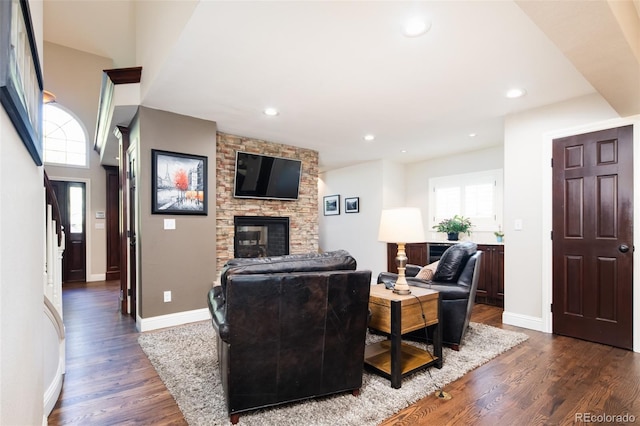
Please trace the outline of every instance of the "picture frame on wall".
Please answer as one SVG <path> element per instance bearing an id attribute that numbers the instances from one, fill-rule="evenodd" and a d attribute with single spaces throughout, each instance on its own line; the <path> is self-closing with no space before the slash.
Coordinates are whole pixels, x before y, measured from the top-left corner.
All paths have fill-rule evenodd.
<path id="1" fill-rule="evenodd" d="M 359 213 L 359 197 L 348 197 L 350 198 L 345 198 L 345 213 Z"/>
<path id="2" fill-rule="evenodd" d="M 340 215 L 340 195 L 331 195 L 323 197 L 323 210 L 325 216 L 336 215 Z"/>
<path id="3" fill-rule="evenodd" d="M 208 196 L 207 191 L 207 157 L 203 156 L 158 150 L 152 150 L 152 214 L 207 215 Z"/>
<path id="4" fill-rule="evenodd" d="M 0 2 L 0 103 L 3 107 L 36 165 L 41 166 L 43 162 L 42 119 L 42 103 L 43 81 L 39 59 L 32 26 L 28 0 L 8 0 Z"/>

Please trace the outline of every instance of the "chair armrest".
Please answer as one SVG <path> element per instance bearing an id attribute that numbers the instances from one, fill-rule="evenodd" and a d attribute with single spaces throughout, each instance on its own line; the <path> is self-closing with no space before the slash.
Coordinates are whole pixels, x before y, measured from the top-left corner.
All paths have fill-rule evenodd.
<path id="1" fill-rule="evenodd" d="M 228 342 L 229 338 L 229 326 L 226 320 L 226 305 L 224 300 L 222 291 L 220 286 L 214 286 L 208 293 L 208 297 L 207 299 L 209 308 L 212 318 L 212 323 L 215 330 L 223 341 Z"/>
<path id="2" fill-rule="evenodd" d="M 378 276 L 377 280 L 377 284 L 384 283 L 387 288 L 392 288 L 396 281 L 398 276 L 397 274 L 388 272 L 381 272 Z"/>
<path id="3" fill-rule="evenodd" d="M 406 277 L 414 277 L 419 273 L 422 268 L 423 267 L 418 265 L 412 264 L 406 264 L 406 268 L 405 273 Z"/>

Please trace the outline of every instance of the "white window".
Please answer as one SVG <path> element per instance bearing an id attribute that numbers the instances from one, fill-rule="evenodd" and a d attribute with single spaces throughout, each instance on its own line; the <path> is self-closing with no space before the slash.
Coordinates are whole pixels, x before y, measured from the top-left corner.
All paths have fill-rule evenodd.
<path id="1" fill-rule="evenodd" d="M 85 129 L 77 119 L 59 105 L 50 103 L 43 106 L 43 131 L 44 159 L 45 163 L 72 166 L 87 167 L 87 135 Z"/>
<path id="2" fill-rule="evenodd" d="M 429 227 L 436 225 L 441 221 L 459 215 L 469 218 L 473 226 L 472 231 L 496 231 L 502 222 L 502 198 L 503 184 L 502 180 L 503 170 L 499 169 L 481 172 L 433 178 L 429 179 Z"/>

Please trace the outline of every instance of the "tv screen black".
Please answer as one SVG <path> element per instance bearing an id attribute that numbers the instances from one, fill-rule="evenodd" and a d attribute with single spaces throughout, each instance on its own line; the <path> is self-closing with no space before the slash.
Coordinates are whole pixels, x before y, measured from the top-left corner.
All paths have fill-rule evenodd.
<path id="1" fill-rule="evenodd" d="M 238 151 L 236 157 L 234 197 L 239 198 L 266 198 L 271 199 L 294 200 L 298 199 L 299 187 L 301 175 L 301 161 Z"/>

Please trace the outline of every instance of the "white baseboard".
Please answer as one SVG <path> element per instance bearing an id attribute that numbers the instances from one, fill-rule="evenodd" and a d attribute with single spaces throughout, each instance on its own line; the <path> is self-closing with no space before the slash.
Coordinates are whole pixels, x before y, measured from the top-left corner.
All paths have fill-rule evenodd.
<path id="1" fill-rule="evenodd" d="M 104 273 L 102 274 L 92 274 L 88 276 L 87 282 L 104 281 L 106 280 L 106 274 Z"/>
<path id="2" fill-rule="evenodd" d="M 143 332 L 190 323 L 212 319 L 208 308 L 203 308 L 196 310 L 188 311 L 170 314 L 147 318 L 141 318 L 138 316 L 136 320 L 136 326 L 139 332 Z"/>
<path id="3" fill-rule="evenodd" d="M 56 404 L 61 393 L 63 382 L 64 374 L 62 374 L 58 371 L 55 376 L 53 381 L 48 387 L 45 391 L 44 396 L 44 414 L 48 419 L 48 416 L 51 412 Z"/>
<path id="4" fill-rule="evenodd" d="M 545 332 L 542 318 L 513 313 L 505 311 L 503 313 L 502 320 L 503 324 L 506 324 L 524 328 L 542 332 Z"/>

